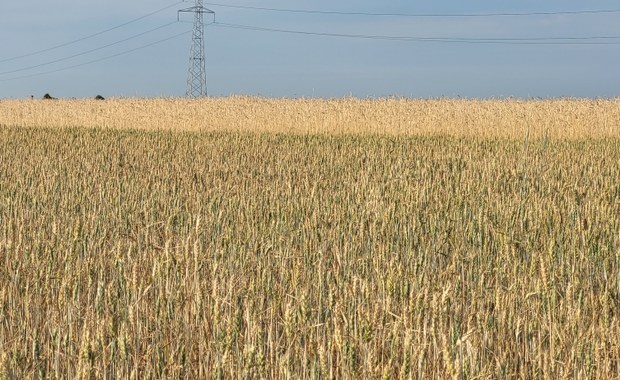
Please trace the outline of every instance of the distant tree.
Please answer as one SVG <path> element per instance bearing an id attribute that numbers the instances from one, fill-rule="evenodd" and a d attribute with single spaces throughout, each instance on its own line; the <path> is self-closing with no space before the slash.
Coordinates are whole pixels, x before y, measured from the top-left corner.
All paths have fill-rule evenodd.
<path id="1" fill-rule="evenodd" d="M 46 93 L 43 97 L 43 99 L 48 99 L 50 100 L 57 99 L 53 97 L 48 93 Z"/>
<path id="2" fill-rule="evenodd" d="M 105 100 L 105 98 L 103 96 L 99 95 L 98 94 L 95 98 L 95 100 Z"/>

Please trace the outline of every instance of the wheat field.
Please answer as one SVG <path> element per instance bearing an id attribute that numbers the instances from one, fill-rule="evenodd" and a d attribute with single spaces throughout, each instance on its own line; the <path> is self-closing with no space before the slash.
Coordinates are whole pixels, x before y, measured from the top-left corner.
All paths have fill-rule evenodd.
<path id="1" fill-rule="evenodd" d="M 154 99 L 74 100 L 0 100 L 0 124 L 27 127 L 79 127 L 90 128 L 191 131 L 309 134 L 377 134 L 394 136 L 439 135 L 458 137 L 510 138 L 523 140 L 527 132 L 531 137 L 571 139 L 619 137 L 620 99 L 575 99 L 529 100 L 510 99 L 498 100 L 436 99 L 421 100 L 400 98 L 370 99 L 271 99 L 247 97 L 229 97 L 194 100 L 171 98 Z"/>
<path id="2" fill-rule="evenodd" d="M 0 101 L 0 378 L 122 378 L 443 379 L 534 378 L 557 379 L 620 379 L 620 100 L 559 99 L 555 100 L 265 99 L 236 97 L 197 100 L 151 99 Z"/>

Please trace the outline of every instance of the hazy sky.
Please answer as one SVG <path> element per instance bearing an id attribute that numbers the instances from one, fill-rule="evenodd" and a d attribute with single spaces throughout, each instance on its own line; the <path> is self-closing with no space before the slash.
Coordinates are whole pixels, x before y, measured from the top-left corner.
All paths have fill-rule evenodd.
<path id="1" fill-rule="evenodd" d="M 346 96 L 373 97 L 393 95 L 419 98 L 438 97 L 615 97 L 620 96 L 620 5 L 617 1 L 525 0 L 512 2 L 492 0 L 452 1 L 393 1 L 345 0 L 339 1 L 221 0 L 214 3 L 257 7 L 369 13 L 444 14 L 478 14 L 556 12 L 592 10 L 619 10 L 605 13 L 561 13 L 522 16 L 462 17 L 410 17 L 277 12 L 224 7 L 205 3 L 206 7 L 216 11 L 217 23 L 317 33 L 445 38 L 458 39 L 462 42 L 423 42 L 336 37 L 236 29 L 215 24 L 206 28 L 207 67 L 209 95 L 247 94 L 274 97 L 333 97 Z M 89 64 L 84 64 L 148 45 L 190 30 L 193 16 L 186 14 L 177 22 L 177 10 L 192 6 L 194 1 L 178 2 L 171 0 L 94 1 L 86 0 L 57 0 L 53 1 L 0 1 L 0 98 L 40 97 L 46 93 L 59 97 L 129 96 L 133 97 L 183 96 L 185 92 L 191 35 L 185 34 L 131 53 Z M 513 42 L 585 42 L 589 44 L 522 45 Z M 608 37 L 603 39 L 541 40 L 510 40 L 517 38 L 579 38 L 584 37 Z M 110 29 L 115 29 L 84 40 L 34 55 L 29 55 Z M 166 7 L 170 8 L 124 26 L 119 25 Z M 501 43 L 480 43 L 480 39 L 490 39 Z"/>

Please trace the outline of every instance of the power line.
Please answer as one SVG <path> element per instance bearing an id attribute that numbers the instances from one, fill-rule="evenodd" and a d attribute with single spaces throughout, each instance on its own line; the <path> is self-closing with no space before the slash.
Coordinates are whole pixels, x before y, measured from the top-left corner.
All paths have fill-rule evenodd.
<path id="1" fill-rule="evenodd" d="M 511 13 L 464 13 L 460 14 L 408 13 L 384 13 L 362 12 L 331 11 L 327 11 L 304 9 L 293 9 L 275 8 L 251 6 L 227 4 L 204 2 L 208 5 L 228 8 L 253 10 L 273 12 L 292 13 L 314 14 L 333 15 L 373 16 L 396 17 L 488 17 L 509 17 L 532 16 L 557 15 L 601 14 L 614 13 L 620 13 L 620 9 L 591 10 L 559 11 Z"/>
<path id="2" fill-rule="evenodd" d="M 154 11 L 147 14 L 126 22 L 121 24 L 99 32 L 71 41 L 57 45 L 44 49 L 29 53 L 0 60 L 0 64 L 1 63 L 17 60 L 23 58 L 32 56 L 64 47 L 86 40 L 123 27 L 141 20 L 168 9 L 175 7 L 184 1 L 178 1 L 178 2 L 160 9 Z"/>
<path id="3" fill-rule="evenodd" d="M 203 6 L 203 0 L 195 0 L 195 6 L 186 9 L 178 10 L 179 14 L 188 12 L 194 14 L 192 42 L 190 52 L 186 96 L 196 98 L 198 97 L 207 96 L 207 86 L 206 63 L 204 35 L 205 28 L 204 19 L 205 14 L 213 15 L 213 19 L 215 22 L 215 12 Z"/>
<path id="4" fill-rule="evenodd" d="M 176 23 L 176 20 L 141 33 L 133 35 L 124 39 L 95 48 L 75 54 L 43 63 L 22 68 L 3 72 L 0 72 L 0 75 L 10 74 L 25 71 L 60 62 L 74 58 L 94 52 L 112 46 L 116 45 L 161 29 Z"/>
<path id="5" fill-rule="evenodd" d="M 578 37 L 544 37 L 522 38 L 472 38 L 450 37 L 425 37 L 403 36 L 375 35 L 334 33 L 318 32 L 260 27 L 237 24 L 215 22 L 214 26 L 237 29 L 257 31 L 319 36 L 330 37 L 357 38 L 362 39 L 385 40 L 409 42 L 459 43 L 480 44 L 499 44 L 522 45 L 616 45 L 620 44 L 620 36 L 600 36 Z"/>
<path id="6" fill-rule="evenodd" d="M 53 70 L 37 73 L 10 78 L 4 79 L 0 79 L 0 82 L 4 82 L 40 76 L 72 69 L 100 62 L 124 55 L 147 48 L 182 36 L 190 33 L 192 31 L 186 31 L 145 45 L 144 45 L 111 55 L 97 59 L 86 62 L 65 67 Z"/>

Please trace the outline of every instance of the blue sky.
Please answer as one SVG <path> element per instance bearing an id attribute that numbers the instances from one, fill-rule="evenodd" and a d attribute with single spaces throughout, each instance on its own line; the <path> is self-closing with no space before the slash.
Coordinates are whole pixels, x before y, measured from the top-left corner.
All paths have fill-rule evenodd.
<path id="1" fill-rule="evenodd" d="M 584 41 L 617 43 L 604 45 L 528 45 L 498 44 L 397 41 L 307 35 L 235 29 L 212 25 L 206 29 L 207 68 L 209 94 L 215 96 L 238 94 L 274 97 L 338 97 L 342 96 L 377 97 L 394 95 L 419 98 L 442 97 L 619 97 L 620 90 L 620 13 L 560 14 L 481 17 L 400 17 L 286 13 L 233 8 L 204 4 L 216 12 L 216 22 L 278 29 L 321 33 L 478 39 L 594 37 L 599 36 L 619 38 Z M 128 96 L 133 97 L 184 96 L 191 35 L 186 34 L 137 51 L 91 64 L 84 64 L 147 45 L 190 30 L 192 15 L 184 15 L 178 23 L 176 10 L 193 6 L 193 1 L 176 4 L 174 0 L 93 1 L 58 0 L 51 2 L 0 2 L 0 98 L 41 97 L 45 92 L 59 97 Z M 460 1 L 343 1 L 220 0 L 213 3 L 259 7 L 373 13 L 454 14 L 522 13 L 620 9 L 616 1 L 601 0 L 594 2 L 564 0 L 501 2 L 488 0 Z M 168 6 L 165 10 L 130 24 L 67 46 L 18 59 L 13 58 L 59 45 L 109 29 Z M 159 27 L 159 29 L 134 38 L 129 38 Z"/>

